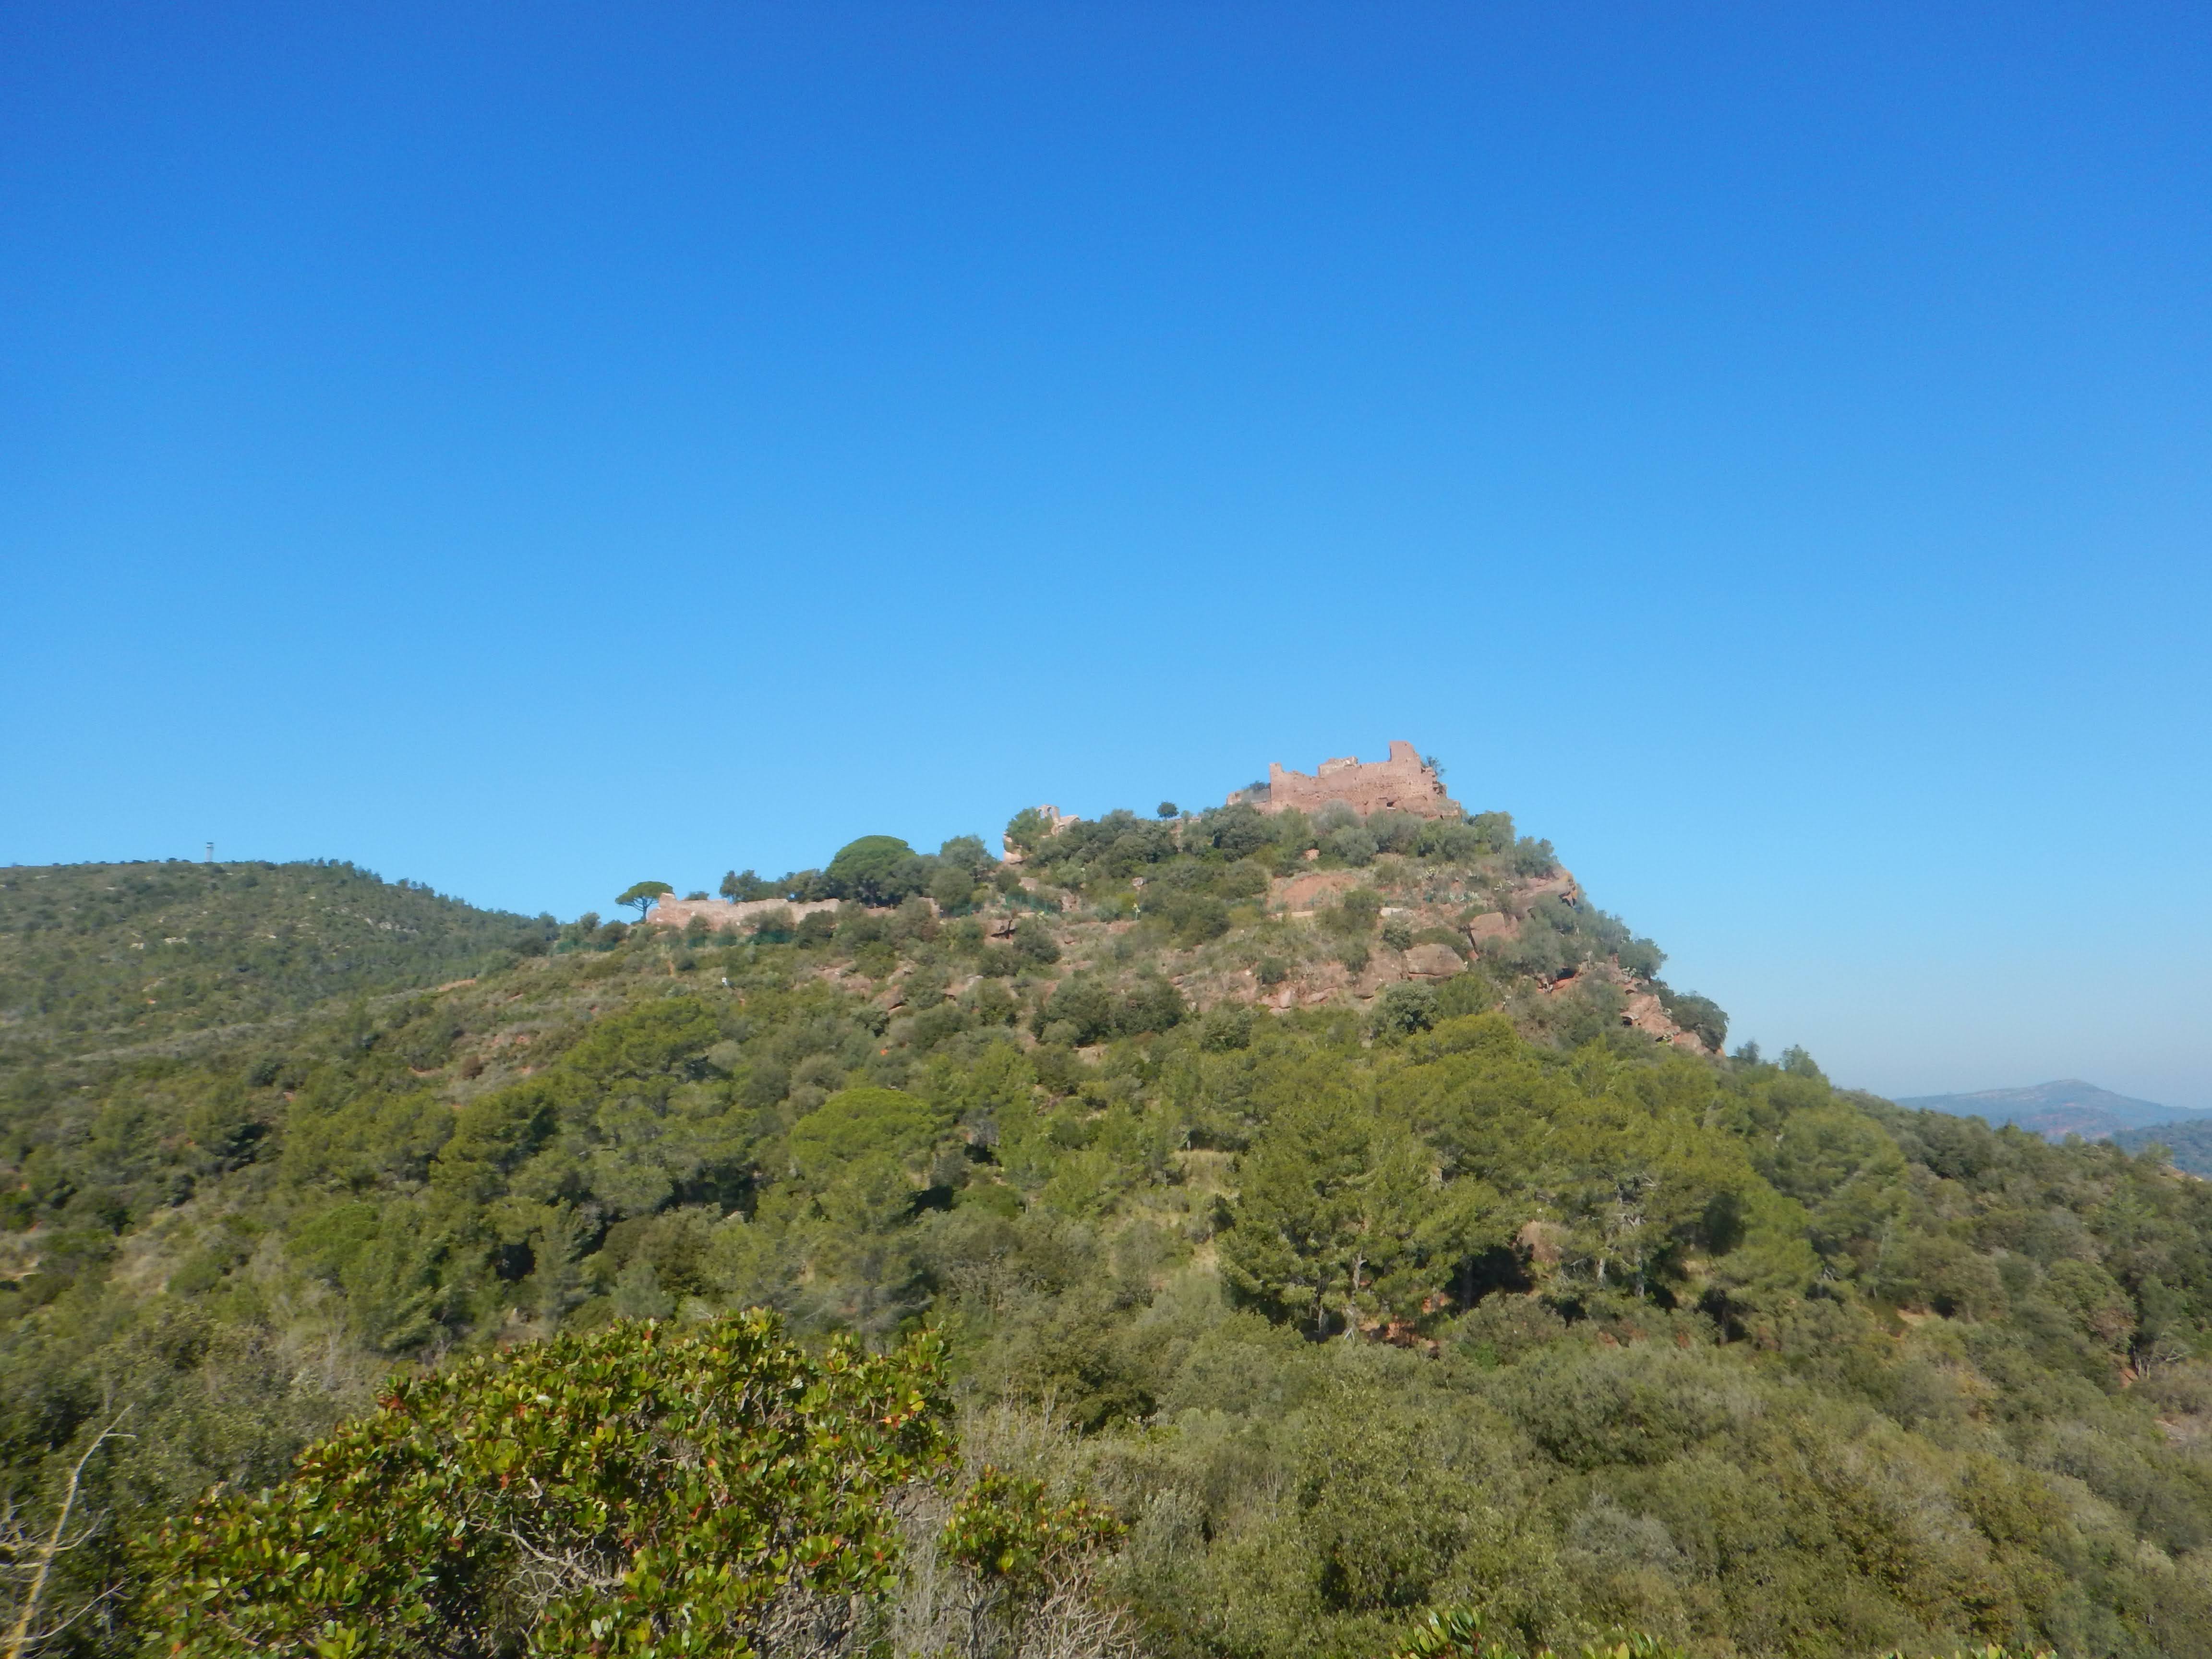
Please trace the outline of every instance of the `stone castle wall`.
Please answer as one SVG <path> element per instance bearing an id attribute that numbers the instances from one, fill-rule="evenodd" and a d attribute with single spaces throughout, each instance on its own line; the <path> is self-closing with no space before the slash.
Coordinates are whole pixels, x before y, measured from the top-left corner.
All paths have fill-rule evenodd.
<path id="1" fill-rule="evenodd" d="M 655 925 L 684 927 L 695 916 L 703 918 L 711 931 L 731 926 L 742 931 L 758 917 L 779 909 L 789 910 L 794 921 L 814 911 L 835 911 L 842 906 L 837 899 L 799 902 L 781 898 L 734 902 L 720 899 L 683 900 L 669 896 L 658 900 L 645 920 Z"/>
<path id="2" fill-rule="evenodd" d="M 1231 805 L 1245 800 L 1262 811 L 1278 812 L 1295 807 L 1311 814 L 1331 802 L 1340 802 L 1362 815 L 1393 810 L 1438 819 L 1463 817 L 1462 808 L 1449 797 L 1437 772 L 1425 764 L 1411 743 L 1391 741 L 1387 760 L 1364 763 L 1351 757 L 1324 760 L 1314 775 L 1304 775 L 1271 763 L 1265 794 L 1241 792 L 1230 797 Z"/>

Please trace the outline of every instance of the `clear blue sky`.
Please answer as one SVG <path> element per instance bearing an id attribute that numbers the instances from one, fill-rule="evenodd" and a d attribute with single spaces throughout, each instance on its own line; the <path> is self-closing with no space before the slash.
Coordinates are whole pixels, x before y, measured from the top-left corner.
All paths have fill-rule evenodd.
<path id="1" fill-rule="evenodd" d="M 2178 1105 L 2212 1106 L 2211 742 L 2212 12 L 2200 5 L 1136 5 L 157 6 L 17 0 L 0 28 L 0 862 L 183 855 L 341 856 L 487 903 L 574 915 L 641 876 L 711 886 L 726 867 L 812 865 L 854 835 L 993 832 L 1019 805 L 1206 805 L 1265 769 L 1413 740 L 1473 807 L 1507 807 L 1769 1048 L 1801 1041 L 1842 1081 L 1903 1094 L 2078 1076 Z"/>

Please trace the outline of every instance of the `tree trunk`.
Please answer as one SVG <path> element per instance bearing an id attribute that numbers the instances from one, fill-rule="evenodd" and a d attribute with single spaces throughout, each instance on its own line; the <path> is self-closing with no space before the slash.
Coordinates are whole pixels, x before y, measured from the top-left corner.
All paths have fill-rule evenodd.
<path id="1" fill-rule="evenodd" d="M 68 1528 L 79 1492 L 82 1474 L 94 1455 L 114 1432 L 119 1417 L 101 1431 L 72 1468 L 65 1485 L 63 1501 L 52 1529 L 37 1551 L 34 1568 L 17 1617 L 0 1651 L 0 1659 L 21 1659 L 33 1644 L 56 1632 L 46 1632 L 46 1637 L 33 1636 L 34 1627 L 53 1564 L 75 1542 L 67 1540 Z"/>

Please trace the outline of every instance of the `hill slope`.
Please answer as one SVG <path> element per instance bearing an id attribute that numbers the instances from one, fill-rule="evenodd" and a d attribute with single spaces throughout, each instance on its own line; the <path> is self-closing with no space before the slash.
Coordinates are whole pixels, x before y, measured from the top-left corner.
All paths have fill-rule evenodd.
<path id="1" fill-rule="evenodd" d="M 2195 1114 L 2120 1095 L 2078 1079 L 2063 1079 L 2028 1087 L 1900 1099 L 1898 1103 L 1907 1108 L 1978 1118 L 1995 1126 L 2011 1124 L 2057 1140 L 2074 1133 L 2088 1139 L 2104 1138 L 2125 1130 L 2201 1117 L 2212 1121 L 2212 1113 Z"/>
<path id="2" fill-rule="evenodd" d="M 2188 1173 L 2212 1179 L 2212 1118 L 2168 1122 L 2117 1132 L 2111 1138 L 2114 1144 L 2132 1153 L 2139 1153 L 2154 1146 L 2165 1146 L 2173 1166 Z"/>
<path id="3" fill-rule="evenodd" d="M 410 883 L 391 884 L 344 862 L 199 864 L 173 861 L 0 868 L 0 1037 L 11 1050 L 68 1050 L 150 1040 L 298 1011 L 333 998 L 436 983 L 472 971 L 506 953 L 546 949 L 552 921 L 483 910 Z"/>
<path id="4" fill-rule="evenodd" d="M 392 1367 L 617 1318 L 771 1304 L 804 1331 L 889 1335 L 927 1319 L 951 1341 L 967 1401 L 966 1455 L 1093 1493 L 1132 1523 L 1103 1588 L 1130 1610 L 1156 1659 L 1368 1659 L 1430 1606 L 1464 1602 L 1521 1646 L 1630 1623 L 1707 1654 L 1856 1655 L 2010 1638 L 2094 1655 L 2212 1654 L 2212 1189 L 2102 1146 L 2074 1146 L 1835 1091 L 1802 1054 L 1784 1066 L 1720 1060 L 1698 1034 L 1720 1011 L 1653 987 L 1659 957 L 1502 824 L 1383 851 L 1399 825 L 1341 830 L 1226 812 L 1165 825 L 1121 815 L 997 866 L 970 841 L 866 878 L 936 896 L 749 926 L 563 929 L 552 951 L 422 995 L 325 1008 L 181 1055 L 88 1055 L 0 1080 L 0 1152 L 13 1176 L 0 1287 L 0 1444 L 16 1492 L 47 1491 L 103 1421 L 127 1404 L 138 1437 L 94 1467 L 111 1527 L 64 1568 L 79 1596 L 134 1571 L 121 1546 L 218 1480 L 254 1487 Z M 83 1651 L 127 1652 L 137 1635 L 124 1619 L 82 1626 Z M 835 863 L 771 884 L 809 896 L 850 879 Z"/>

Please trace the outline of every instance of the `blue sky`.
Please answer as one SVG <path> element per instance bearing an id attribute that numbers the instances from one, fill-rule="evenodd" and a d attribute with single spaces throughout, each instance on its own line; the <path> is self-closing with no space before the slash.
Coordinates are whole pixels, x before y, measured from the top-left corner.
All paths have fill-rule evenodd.
<path id="1" fill-rule="evenodd" d="M 2212 12 L 2179 6 L 142 6 L 23 2 L 0 28 L 0 862 L 183 855 L 343 857 L 487 903 L 574 915 L 641 876 L 710 886 L 727 867 L 812 865 L 854 835 L 991 832 L 1019 805 L 1205 805 L 1265 769 L 1413 740 L 1472 807 L 1507 807 L 1768 1048 L 1803 1042 L 1840 1081 L 1903 1094 L 2078 1076 L 2181 1106 L 2212 1106 L 2209 412 L 2212 414 Z"/>

